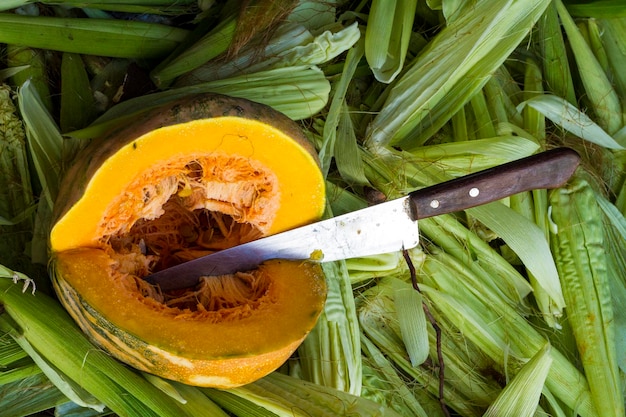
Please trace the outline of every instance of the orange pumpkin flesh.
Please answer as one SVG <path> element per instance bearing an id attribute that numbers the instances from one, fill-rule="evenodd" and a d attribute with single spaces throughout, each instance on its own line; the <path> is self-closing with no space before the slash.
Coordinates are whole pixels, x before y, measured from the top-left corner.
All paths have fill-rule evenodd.
<path id="1" fill-rule="evenodd" d="M 164 293 L 140 279 L 151 272 L 218 250 L 314 221 L 320 217 L 324 207 L 324 188 L 316 157 L 297 126 L 283 115 L 259 104 L 217 95 L 202 95 L 151 111 L 138 121 L 90 144 L 67 175 L 55 210 L 57 219 L 51 234 L 53 284 L 64 306 L 94 342 L 136 368 L 185 383 L 225 388 L 252 382 L 277 368 L 291 355 L 315 323 L 325 301 L 326 285 L 319 266 L 309 262 L 269 261 L 255 270 L 227 276 L 202 278 L 198 287 Z"/>

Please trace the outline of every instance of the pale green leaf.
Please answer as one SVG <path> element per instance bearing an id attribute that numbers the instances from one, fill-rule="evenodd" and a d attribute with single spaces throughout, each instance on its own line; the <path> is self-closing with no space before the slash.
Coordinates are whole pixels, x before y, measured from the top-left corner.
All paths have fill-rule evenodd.
<path id="1" fill-rule="evenodd" d="M 359 147 L 354 127 L 348 106 L 344 102 L 341 108 L 340 114 L 340 118 L 338 122 L 337 136 L 335 144 L 334 155 L 337 168 L 342 178 L 349 184 L 353 186 L 358 185 L 362 186 L 370 184 L 365 176 L 363 160 L 360 158 Z"/>
<path id="2" fill-rule="evenodd" d="M 105 407 L 103 403 L 99 401 L 78 384 L 70 379 L 57 368 L 51 364 L 35 350 L 25 337 L 21 335 L 16 330 L 12 335 L 21 348 L 25 351 L 43 372 L 46 376 L 68 399 L 81 406 L 91 408 L 98 411 L 103 411 Z"/>
<path id="3" fill-rule="evenodd" d="M 176 87 L 190 85 L 269 70 L 279 68 L 318 65 L 328 62 L 349 49 L 357 42 L 361 35 L 357 23 L 335 31 L 327 30 L 314 37 L 304 26 L 297 24 L 285 24 L 278 28 L 276 33 L 269 42 L 260 44 L 254 42 L 244 48 L 232 59 L 225 62 L 221 60 L 212 60 L 178 79 L 175 84 Z"/>
<path id="4" fill-rule="evenodd" d="M 365 55 L 373 73 L 377 80 L 384 83 L 389 83 L 393 81 L 403 68 L 410 42 L 417 1 L 413 0 L 373 0 L 371 6 L 365 33 Z"/>
<path id="5" fill-rule="evenodd" d="M 536 96 L 520 104 L 517 108 L 521 111 L 525 106 L 530 106 L 559 126 L 580 138 L 604 147 L 611 149 L 624 149 L 624 146 L 620 144 L 587 115 L 564 99 L 550 94 L 546 94 Z"/>
<path id="6" fill-rule="evenodd" d="M 568 12 L 561 0 L 556 0 L 556 5 L 559 16 L 571 48 L 571 52 L 578 67 L 578 73 L 586 94 L 586 98 L 599 125 L 611 135 L 624 126 L 620 100 L 610 80 L 595 55 L 591 47 L 585 40 L 575 22 Z"/>
<path id="7" fill-rule="evenodd" d="M 43 415 L 38 413 L 47 410 L 62 402 L 66 401 L 66 398 L 43 374 L 39 373 L 29 377 L 0 386 L 0 407 L 3 417 L 19 417 L 35 415 Z"/>
<path id="8" fill-rule="evenodd" d="M 411 362 L 412 366 L 417 366 L 425 362 L 429 354 L 429 342 L 427 328 L 428 325 L 424 310 L 422 295 L 409 284 L 396 279 L 393 280 L 394 297 L 394 301 L 402 338 Z"/>
<path id="9" fill-rule="evenodd" d="M 38 176 L 39 181 L 46 192 L 46 204 L 52 207 L 59 191 L 61 175 L 61 169 L 63 164 L 64 140 L 56 124 L 33 88 L 31 82 L 26 82 L 18 91 L 19 108 L 26 126 L 26 131 L 32 159 Z"/>
<path id="10" fill-rule="evenodd" d="M 3 12 L 0 16 L 0 43 L 23 45 L 36 48 L 113 57 L 148 58 L 157 58 L 165 55 L 175 48 L 188 34 L 186 30 L 164 25 L 125 20 L 77 18 L 64 18 L 41 16 L 23 16 Z"/>
<path id="11" fill-rule="evenodd" d="M 100 117 L 90 126 L 79 131 L 67 133 L 69 136 L 79 138 L 92 138 L 97 137 L 110 128 L 121 123 L 126 123 L 148 109 L 166 104 L 173 101 L 193 94 L 216 93 L 243 98 L 265 104 L 285 114 L 292 119 L 297 120 L 309 117 L 316 113 L 326 105 L 330 92 L 330 84 L 320 69 L 316 67 L 298 66 L 300 67 L 280 68 L 186 87 L 175 88 L 127 100 L 113 107 Z"/>
<path id="12" fill-rule="evenodd" d="M 511 249 L 516 253 L 536 279 L 538 284 L 545 290 L 552 300 L 555 310 L 550 313 L 556 316 L 561 316 L 565 303 L 561 289 L 559 277 L 554 260 L 551 254 L 550 247 L 544 232 L 535 223 L 501 203 L 495 202 L 485 205 L 472 208 L 467 211 L 504 240 Z"/>
<path id="13" fill-rule="evenodd" d="M 544 384 L 552 363 L 552 359 L 550 355 L 550 345 L 548 344 L 536 353 L 521 369 L 511 382 L 508 383 L 491 406 L 490 406 L 482 417 L 505 417 L 514 415 L 517 417 L 533 417 L 537 409 Z"/>
<path id="14" fill-rule="evenodd" d="M 494 2 L 482 0 L 475 3 L 471 13 L 462 14 L 436 35 L 402 77 L 398 79 L 388 96 L 384 105 L 369 127 L 366 140 L 367 145 L 374 148 L 384 145 L 394 145 L 405 139 L 415 141 L 410 133 L 422 123 L 427 125 L 435 121 L 439 128 L 486 83 L 489 78 L 527 34 L 549 4 L 546 0 Z"/>
<path id="15" fill-rule="evenodd" d="M 348 52 L 341 77 L 335 86 L 327 117 L 324 125 L 323 134 L 323 141 L 319 151 L 319 156 L 323 175 L 327 176 L 329 171 L 332 159 L 334 155 L 335 145 L 337 138 L 337 129 L 339 125 L 344 104 L 345 97 L 350 83 L 353 77 L 359 62 L 364 52 L 364 42 L 360 41 Z"/>

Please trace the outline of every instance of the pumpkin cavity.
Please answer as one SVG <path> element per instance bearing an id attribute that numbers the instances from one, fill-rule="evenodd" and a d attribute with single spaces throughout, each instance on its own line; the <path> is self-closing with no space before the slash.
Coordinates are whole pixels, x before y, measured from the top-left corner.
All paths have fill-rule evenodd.
<path id="1" fill-rule="evenodd" d="M 171 314 L 218 322 L 241 319 L 266 302 L 272 302 L 267 295 L 271 280 L 257 272 L 202 278 L 195 288 L 164 292 L 140 279 L 146 275 L 214 252 L 254 240 L 265 235 L 279 204 L 279 194 L 276 177 L 257 161 L 238 156 L 209 154 L 173 158 L 142 173 L 107 207 L 99 227 L 100 242 L 113 260 L 115 275 L 125 281 L 126 287 L 149 299 L 147 304 L 160 303 Z"/>

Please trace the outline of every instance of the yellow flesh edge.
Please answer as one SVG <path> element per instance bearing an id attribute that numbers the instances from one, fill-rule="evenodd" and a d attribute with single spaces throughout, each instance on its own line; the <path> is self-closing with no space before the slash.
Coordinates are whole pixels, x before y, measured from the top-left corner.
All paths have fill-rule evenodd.
<path id="1" fill-rule="evenodd" d="M 87 303 L 113 324 L 150 345 L 167 350 L 170 354 L 189 359 L 203 359 L 208 360 L 249 357 L 282 349 L 305 336 L 307 330 L 312 328 L 324 304 L 326 289 L 325 281 L 319 265 L 294 261 L 270 261 L 259 268 L 272 277 L 272 285 L 268 292 L 268 304 L 252 311 L 252 315 L 239 320 L 214 323 L 182 316 L 166 315 L 152 303 L 147 302 L 136 292 L 132 292 L 111 274 L 111 259 L 100 249 L 79 249 L 58 254 L 54 260 L 57 276 L 67 281 Z"/>
<path id="2" fill-rule="evenodd" d="M 241 157 L 248 157 L 265 166 L 275 174 L 278 180 L 280 199 L 279 208 L 267 234 L 272 234 L 305 224 L 320 218 L 324 208 L 324 182 L 315 159 L 302 147 L 294 144 L 294 140 L 277 129 L 259 121 L 234 117 L 221 117 L 194 121 L 157 129 L 138 138 L 121 148 L 102 165 L 90 180 L 83 195 L 55 225 L 51 233 L 51 246 L 53 251 L 58 252 L 81 247 L 97 247 L 99 239 L 97 228 L 109 202 L 122 193 L 129 183 L 144 171 L 154 167 L 156 162 L 188 155 L 191 162 L 195 155 L 214 152 Z"/>

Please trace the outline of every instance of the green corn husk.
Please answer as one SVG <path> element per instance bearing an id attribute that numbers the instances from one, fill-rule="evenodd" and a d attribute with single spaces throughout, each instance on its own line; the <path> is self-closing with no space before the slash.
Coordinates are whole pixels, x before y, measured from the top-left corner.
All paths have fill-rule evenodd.
<path id="1" fill-rule="evenodd" d="M 321 264 L 327 278 L 328 292 L 324 309 L 316 325 L 298 349 L 302 378 L 323 386 L 347 392 L 357 396 L 361 393 L 362 371 L 359 329 L 350 279 L 345 261 Z"/>
<path id="2" fill-rule="evenodd" d="M 370 7 L 370 11 L 365 32 L 365 55 L 372 72 L 378 81 L 385 83 L 392 82 L 402 70 L 409 46 L 417 3 L 417 0 L 372 0 Z"/>
<path id="3" fill-rule="evenodd" d="M 604 237 L 606 244 L 607 268 L 609 284 L 613 305 L 613 320 L 615 332 L 615 351 L 617 355 L 617 361 L 620 371 L 622 386 L 626 386 L 626 351 L 622 348 L 626 343 L 626 312 L 622 307 L 626 302 L 626 276 L 623 274 L 626 269 L 626 219 L 615 205 L 602 196 L 596 193 L 596 198 L 599 205 L 603 212 L 604 224 Z"/>
<path id="4" fill-rule="evenodd" d="M 606 50 L 614 86 L 622 102 L 623 112 L 626 112 L 623 107 L 626 107 L 626 75 L 622 69 L 626 63 L 626 48 L 623 41 L 626 37 L 626 19 L 612 19 L 604 19 L 596 21 L 601 33 L 601 38 L 603 45 Z"/>
<path id="5" fill-rule="evenodd" d="M 393 280 L 394 302 L 395 303 L 400 333 L 412 366 L 417 366 L 423 363 L 427 360 L 429 353 L 429 342 L 427 328 L 427 319 L 424 311 L 422 295 L 411 286 L 399 280 Z"/>
<path id="6" fill-rule="evenodd" d="M 479 0 L 473 7 L 472 13 L 463 14 L 453 21 L 434 38 L 406 72 L 394 85 L 381 112 L 376 116 L 368 129 L 366 144 L 371 148 L 390 145 L 402 145 L 415 142 L 411 131 L 418 128 L 422 121 L 428 120 L 425 124 L 440 127 L 449 119 L 449 115 L 454 113 L 488 81 L 489 77 L 519 43 L 542 14 L 549 2 L 545 1 L 510 2 L 495 3 Z"/>
<path id="7" fill-rule="evenodd" d="M 494 128 L 497 132 L 499 126 L 510 121 L 519 125 L 522 119 L 515 105 L 516 101 L 516 97 L 511 97 L 503 85 L 503 83 L 509 83 L 512 81 L 506 78 L 502 79 L 507 73 L 502 74 L 498 74 L 490 78 L 483 89 L 489 110 L 493 117 L 492 123 L 494 124 Z"/>
<path id="8" fill-rule="evenodd" d="M 20 334 L 17 326 L 12 323 L 9 317 L 0 317 L 0 327 L 8 333 L 20 346 L 25 351 L 38 367 L 55 386 L 69 399 L 75 403 L 85 408 L 90 408 L 100 412 L 104 410 L 105 406 L 77 384 L 69 378 L 61 371 L 47 361 L 33 348 L 24 335 Z"/>
<path id="9" fill-rule="evenodd" d="M 237 55 L 227 59 L 213 59 L 197 68 L 177 78 L 174 86 L 179 87 L 217 80 L 243 74 L 250 74 L 275 68 L 305 65 L 319 65 L 329 62 L 353 46 L 358 40 L 361 32 L 355 23 L 345 27 L 333 25 L 331 30 L 326 30 L 319 35 L 315 36 L 301 24 L 288 22 L 278 27 L 273 37 L 266 43 L 259 39 L 255 39 L 243 48 Z"/>
<path id="10" fill-rule="evenodd" d="M 624 416 L 624 401 L 615 350 L 615 332 L 613 326 L 613 312 L 610 288 L 601 212 L 596 202 L 595 194 L 586 181 L 577 178 L 567 187 L 552 193 L 550 200 L 552 207 L 551 216 L 555 226 L 555 232 L 552 237 L 554 254 L 559 272 L 567 305 L 567 313 L 576 341 L 595 406 L 601 416 Z"/>
<path id="11" fill-rule="evenodd" d="M 61 67 L 61 91 L 60 114 L 60 131 L 65 132 L 76 130 L 84 127 L 90 123 L 94 117 L 95 105 L 88 75 L 80 55 L 71 53 L 63 53 Z"/>
<path id="12" fill-rule="evenodd" d="M 437 399 L 439 387 L 439 377 L 437 373 L 437 358 L 435 332 L 431 326 L 428 330 L 431 349 L 429 361 L 417 367 L 412 366 L 402 340 L 393 295 L 392 280 L 383 279 L 379 284 L 364 292 L 358 299 L 359 320 L 366 338 L 389 359 L 402 375 L 408 376 L 416 389 L 426 390 L 433 398 Z M 485 370 L 492 366 L 489 360 L 479 355 L 470 341 L 455 338 L 446 320 L 434 311 L 436 321 L 443 329 L 442 353 L 445 366 L 444 391 L 445 403 L 462 416 L 478 416 L 496 397 L 498 388 L 494 381 L 475 369 Z"/>
<path id="13" fill-rule="evenodd" d="M 522 110 L 523 122 L 517 124 L 522 126 L 525 130 L 541 144 L 545 143 L 546 133 L 546 125 L 544 116 L 531 107 L 527 106 Z M 528 100 L 532 98 L 540 95 L 544 92 L 542 83 L 543 77 L 540 67 L 534 61 L 530 59 L 526 61 L 526 68 L 524 80 L 524 100 Z"/>
<path id="14" fill-rule="evenodd" d="M 537 279 L 539 284 L 545 289 L 550 296 L 551 301 L 544 314 L 558 316 L 564 305 L 556 270 L 544 232 L 531 222 L 499 203 L 492 203 L 491 205 L 475 208 L 468 211 L 504 239 L 514 250 Z M 414 181 L 418 178 L 418 173 L 422 175 L 428 170 L 432 171 L 435 167 L 423 154 L 416 159 L 414 164 L 406 164 L 406 160 L 401 160 L 402 172 Z M 464 143 L 455 143 L 433 146 L 433 150 L 441 150 L 441 155 L 445 155 L 454 160 L 451 151 L 446 154 L 445 149 L 463 148 Z M 507 290 L 505 281 L 500 280 L 493 283 L 496 288 L 502 286 L 503 293 L 508 293 L 513 288 L 520 289 L 521 285 L 515 284 Z M 435 173 L 434 180 L 430 180 L 426 185 L 442 181 L 441 173 Z M 425 219 L 428 221 L 420 222 L 423 231 L 431 222 L 436 222 L 440 219 Z M 478 158 L 471 159 L 472 169 L 478 169 Z M 446 166 L 441 169 L 447 173 L 453 172 L 450 166 Z M 466 166 L 465 174 L 469 170 L 467 157 L 462 161 Z M 467 252 L 465 248 L 459 248 L 455 253 L 463 254 Z M 431 238 L 438 242 L 439 237 L 433 231 Z M 417 163 L 418 161 L 425 162 L 426 167 L 420 167 Z M 488 269 L 492 262 L 484 262 L 484 267 Z M 432 158 L 438 164 L 442 164 L 442 159 Z M 472 141 L 464 148 L 468 148 L 476 141 Z M 506 274 L 512 277 L 519 274 Z M 389 159 L 387 164 L 392 166 Z M 520 283 L 522 279 L 514 281 Z M 438 155 L 433 152 L 433 156 Z"/>
<path id="15" fill-rule="evenodd" d="M 472 111 L 473 121 L 475 125 L 473 130 L 477 138 L 487 138 L 496 137 L 496 130 L 494 124 L 494 119 L 489 110 L 484 92 L 481 90 L 470 99 L 469 107 Z"/>
<path id="16" fill-rule="evenodd" d="M 277 417 L 280 415 L 268 409 L 262 399 L 256 398 L 250 398 L 243 395 L 237 395 L 227 390 L 204 389 L 203 393 L 222 408 L 227 411 L 232 415 L 237 416 L 273 417 Z"/>
<path id="17" fill-rule="evenodd" d="M 525 106 L 530 106 L 542 114 L 547 118 L 559 126 L 580 138 L 609 149 L 615 149 L 620 150 L 624 148 L 626 144 L 626 138 L 619 141 L 623 143 L 617 142 L 618 136 L 613 137 L 606 132 L 602 127 L 597 124 L 587 115 L 579 109 L 568 102 L 564 99 L 554 95 L 548 94 L 543 94 L 531 98 L 517 106 L 522 111 Z"/>
<path id="18" fill-rule="evenodd" d="M 363 396 L 390 407 L 402 415 L 409 415 L 417 417 L 442 417 L 443 413 L 439 405 L 433 398 L 419 388 L 411 390 L 398 374 L 393 365 L 367 336 L 361 335 L 361 344 L 365 356 L 364 361 Z M 394 395 L 387 395 L 392 391 Z"/>
<path id="19" fill-rule="evenodd" d="M 219 24 L 190 47 L 174 57 L 169 57 L 160 65 L 153 70 L 150 75 L 157 86 L 166 86 L 170 84 L 179 76 L 193 70 L 208 61 L 226 52 L 234 36 L 236 25 L 236 20 L 233 14 L 221 20 Z"/>
<path id="20" fill-rule="evenodd" d="M 278 416 L 286 416 L 303 417 L 341 415 L 353 415 L 379 417 L 397 417 L 401 416 L 391 409 L 367 399 L 341 391 L 308 382 L 279 373 L 275 372 L 262 379 L 242 387 L 230 389 L 228 393 L 258 405 Z M 210 398 L 215 395 L 215 390 L 207 393 Z"/>
<path id="21" fill-rule="evenodd" d="M 537 409 L 544 382 L 548 373 L 552 360 L 549 354 L 550 350 L 549 344 L 543 348 L 525 364 L 517 375 L 506 386 L 498 397 L 487 410 L 483 416 L 486 417 L 509 416 L 514 415 L 518 417 L 530 417 L 534 416 Z"/>
<path id="22" fill-rule="evenodd" d="M 49 112 L 53 112 L 53 107 L 49 83 L 49 77 L 46 68 L 46 64 L 43 51 L 31 48 L 13 45 L 6 45 L 7 58 L 7 67 L 13 67 L 28 66 L 25 70 L 19 72 L 11 77 L 11 81 L 16 87 L 20 87 L 27 81 L 33 84 L 46 108 Z"/>
<path id="23" fill-rule="evenodd" d="M 32 85 L 28 80 L 20 89 L 18 93 L 19 108 L 26 127 L 27 140 L 33 169 L 41 186 L 41 193 L 33 228 L 33 239 L 31 243 L 30 254 L 32 262 L 46 265 L 48 260 L 48 237 L 52 219 L 52 210 L 60 185 L 60 179 L 65 169 L 65 164 L 70 162 L 78 147 L 78 143 L 72 139 L 63 137 L 59 129 Z"/>
<path id="24" fill-rule="evenodd" d="M 548 341 L 514 307 L 507 303 L 497 294 L 488 291 L 474 280 L 464 266 L 442 252 L 437 252 L 423 264 L 421 276 L 424 280 L 422 290 L 431 301 L 435 304 L 445 317 L 482 351 L 498 364 L 504 372 L 512 366 L 535 355 Z M 551 355 L 553 363 L 545 384 L 555 396 L 568 407 L 577 411 L 580 416 L 599 416 L 591 401 L 589 387 L 585 378 L 558 350 L 552 348 Z"/>
<path id="25" fill-rule="evenodd" d="M 564 40 L 555 3 L 553 2 L 547 8 L 543 16 L 538 22 L 538 42 L 542 59 L 541 61 L 547 89 L 556 95 L 563 98 L 573 105 L 576 105 L 576 95 Z"/>
<path id="26" fill-rule="evenodd" d="M 576 61 L 579 75 L 591 108 L 599 125 L 610 134 L 614 134 L 624 125 L 621 104 L 615 90 L 603 69 L 586 42 L 562 2 L 557 0 L 556 4 L 558 13 L 572 49 L 572 53 Z"/>
<path id="27" fill-rule="evenodd" d="M 570 0 L 565 3 L 568 11 L 572 16 L 579 17 L 610 18 L 626 17 L 626 11 L 623 6 L 623 2 L 612 0 L 596 0 L 588 2 L 582 1 Z"/>
<path id="28" fill-rule="evenodd" d="M 32 231 L 36 206 L 30 172 L 28 152 L 24 127 L 17 114 L 17 110 L 13 102 L 14 92 L 6 85 L 0 83 L 0 263 L 21 270 L 35 273 L 27 254 L 29 242 L 32 238 Z"/>
<path id="29" fill-rule="evenodd" d="M 597 21 L 594 19 L 588 19 L 578 24 L 578 26 L 584 36 L 599 64 L 610 80 L 612 80 L 613 76 L 610 68 L 608 55 L 603 42 L 602 37 Z"/>
<path id="30" fill-rule="evenodd" d="M 100 136 L 109 129 L 121 123 L 126 123 L 150 108 L 166 104 L 180 98 L 190 95 L 210 92 L 244 98 L 271 106 L 294 120 L 304 119 L 310 117 L 319 111 L 327 104 L 330 91 L 330 84 L 320 69 L 315 67 L 299 66 L 300 67 L 281 68 L 185 87 L 175 88 L 130 99 L 112 107 L 85 129 L 68 133 L 67 136 L 78 139 L 90 139 Z"/>
<path id="31" fill-rule="evenodd" d="M 26 377 L 17 381 L 1 385 L 0 388 L 0 405 L 3 417 L 20 417 L 32 415 L 40 415 L 50 409 L 60 404 L 67 402 L 67 398 L 42 374 L 40 373 Z"/>
<path id="32" fill-rule="evenodd" d="M 69 7 L 79 7 L 133 13 L 161 14 L 177 15 L 187 13 L 198 0 L 178 0 L 174 3 L 170 0 L 66 0 L 4 0 L 0 5 L 0 11 L 4 11 L 36 3 L 55 5 L 63 5 Z"/>
<path id="33" fill-rule="evenodd" d="M 338 128 L 346 109 L 345 98 L 349 84 L 353 77 L 360 59 L 363 55 L 364 51 L 363 41 L 360 41 L 348 52 L 342 75 L 334 87 L 334 93 L 330 103 L 330 107 L 323 128 L 323 140 L 319 147 L 319 155 L 322 172 L 327 177 L 330 168 L 331 162 L 336 151 L 338 132 Z M 340 158 L 338 163 L 343 167 L 351 162 L 349 159 L 345 165 L 341 158 L 350 158 L 350 154 L 346 154 L 336 157 Z M 349 137 L 344 137 L 343 140 L 349 140 Z M 356 136 L 353 145 L 356 146 Z M 343 126 L 346 126 L 344 122 Z"/>
<path id="34" fill-rule="evenodd" d="M 13 102 L 13 92 L 8 86 L 0 84 L 0 174 L 0 189 L 2 194 L 0 200 L 0 215 L 4 224 L 11 224 L 9 220 L 23 213 L 34 203 L 27 158 L 26 137 L 23 125 L 17 114 L 17 110 Z"/>
<path id="35" fill-rule="evenodd" d="M 4 332 L 8 332 L 18 338 L 23 337 L 46 361 L 120 415 L 171 416 L 189 415 L 171 398 L 163 395 L 159 390 L 144 379 L 92 345 L 78 328 L 56 300 L 40 292 L 34 294 L 23 292 L 32 281 L 23 275 L 2 267 L 0 271 L 0 300 L 11 321 L 3 320 L 1 324 Z M 24 286 L 13 283 L 21 280 L 25 282 Z"/>
<path id="36" fill-rule="evenodd" d="M 338 172 L 344 181 L 354 187 L 361 187 L 370 185 L 365 175 L 363 162 L 359 156 L 359 146 L 350 109 L 345 101 L 341 107 L 337 128 L 336 137 L 333 155 Z"/>
<path id="37" fill-rule="evenodd" d="M 156 58 L 164 56 L 176 47 L 188 34 L 187 30 L 157 24 L 132 21 L 125 21 L 106 19 L 70 18 L 64 18 L 37 16 L 22 16 L 14 14 L 0 13 L 0 43 L 23 45 L 34 48 L 47 49 L 66 52 L 126 58 Z"/>
<path id="38" fill-rule="evenodd" d="M 541 307 L 541 313 L 548 322 L 554 325 L 557 319 L 562 316 L 562 312 L 565 306 L 565 302 L 561 289 L 558 272 L 550 252 L 549 243 L 545 236 L 545 231 L 541 230 L 536 224 L 504 205 L 498 202 L 473 208 L 467 211 L 503 239 L 522 261 L 533 278 L 533 285 L 541 287 L 543 299 Z"/>

